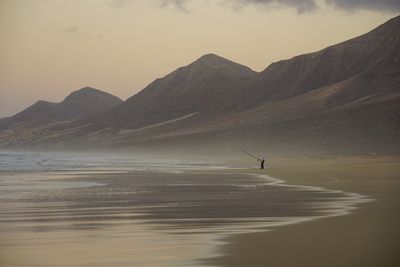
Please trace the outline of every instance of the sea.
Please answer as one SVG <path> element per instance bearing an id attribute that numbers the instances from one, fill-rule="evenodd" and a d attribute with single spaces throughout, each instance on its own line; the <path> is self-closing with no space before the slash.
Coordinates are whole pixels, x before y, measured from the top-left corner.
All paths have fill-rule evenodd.
<path id="1" fill-rule="evenodd" d="M 369 199 L 362 195 L 310 186 L 290 185 L 281 180 L 266 174 L 218 162 L 197 160 L 160 158 L 150 155 L 119 153 L 37 152 L 0 150 L 0 266 L 70 267 L 129 266 L 154 267 L 209 266 L 208 259 L 220 256 L 224 253 L 223 247 L 227 244 L 232 236 L 250 232 L 269 231 L 292 224 L 347 214 Z"/>

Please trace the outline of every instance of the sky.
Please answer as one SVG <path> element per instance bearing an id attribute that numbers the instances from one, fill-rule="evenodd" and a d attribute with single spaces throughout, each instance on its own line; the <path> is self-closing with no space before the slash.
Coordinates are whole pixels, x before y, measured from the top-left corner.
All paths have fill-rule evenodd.
<path id="1" fill-rule="evenodd" d="M 60 102 L 72 91 L 88 86 L 109 92 L 125 100 L 147 86 L 150 82 L 194 61 L 204 54 L 214 53 L 249 67 L 256 71 L 262 71 L 272 62 L 315 51 L 360 35 L 369 31 L 400 13 L 400 1 L 394 0 L 189 0 L 0 0 L 0 118 L 13 115 L 39 100 Z"/>

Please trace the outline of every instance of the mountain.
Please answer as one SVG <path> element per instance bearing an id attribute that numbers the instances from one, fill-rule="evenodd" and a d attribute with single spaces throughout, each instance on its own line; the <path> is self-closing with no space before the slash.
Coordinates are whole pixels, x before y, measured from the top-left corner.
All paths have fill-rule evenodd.
<path id="1" fill-rule="evenodd" d="M 331 46 L 317 52 L 298 56 L 291 59 L 279 61 L 270 65 L 256 77 L 246 84 L 246 94 L 243 94 L 247 101 L 251 103 L 263 101 L 272 102 L 299 95 L 306 92 L 334 84 L 351 78 L 364 73 L 375 73 L 393 75 L 397 73 L 399 68 L 400 34 L 400 15 L 373 30 L 363 35 L 336 45 Z"/>
<path id="2" fill-rule="evenodd" d="M 240 143 L 255 149 L 259 146 L 265 146 L 272 150 L 299 151 L 351 152 L 356 151 L 368 152 L 372 151 L 393 152 L 398 151 L 400 142 L 400 130 L 398 125 L 400 100 L 400 16 L 390 20 L 372 31 L 361 36 L 326 48 L 320 51 L 277 62 L 270 65 L 265 70 L 235 84 L 223 98 L 218 98 L 218 106 L 225 108 L 215 111 L 215 106 L 208 105 L 203 113 L 189 118 L 184 116 L 177 120 L 166 120 L 162 123 L 142 125 L 134 131 L 125 131 L 112 141 L 129 144 L 141 143 L 162 145 L 167 144 L 192 146 L 196 143 L 226 145 Z M 168 102 L 172 99 L 165 96 L 164 101 Z"/>
<path id="3" fill-rule="evenodd" d="M 0 130 L 23 129 L 47 125 L 53 123 L 74 120 L 83 117 L 101 113 L 122 102 L 122 100 L 108 93 L 90 87 L 86 87 L 73 92 L 60 103 L 54 103 L 41 100 L 32 105 L 21 112 L 13 116 L 0 121 Z"/>
<path id="4" fill-rule="evenodd" d="M 231 136 L 233 140 L 251 140 L 248 145 L 258 142 L 279 149 L 293 150 L 356 151 L 399 151 L 400 131 L 398 124 L 400 109 L 400 16 L 392 19 L 375 29 L 361 36 L 316 52 L 273 63 L 249 81 L 244 83 L 238 93 L 242 99 L 237 103 L 238 96 L 233 95 L 229 101 L 235 109 L 214 122 L 202 127 L 202 131 L 222 131 L 226 139 Z"/>
<path id="5" fill-rule="evenodd" d="M 102 113 L 80 118 L 70 123 L 43 128 L 35 133 L 35 139 L 17 138 L 19 144 L 36 144 L 59 145 L 98 146 L 118 148 L 137 147 L 157 149 L 164 148 L 186 148 L 192 151 L 225 149 L 237 143 L 255 150 L 265 149 L 270 152 L 295 153 L 398 153 L 400 146 L 400 128 L 398 123 L 400 112 L 400 16 L 390 20 L 377 28 L 361 36 L 316 52 L 273 63 L 259 74 L 244 66 L 212 54 L 205 55 L 189 65 L 179 68 L 166 76 L 156 80 L 126 101 Z M 0 139 L 0 144 L 10 144 L 9 140 L 16 140 L 14 136 Z"/>
<path id="6" fill-rule="evenodd" d="M 256 73 L 249 68 L 213 54 L 208 54 L 201 57 L 197 60 L 189 65 L 179 68 L 171 73 L 162 78 L 158 78 L 137 94 L 130 98 L 122 104 L 117 106 L 110 111 L 85 121 L 99 126 L 101 125 L 132 129 L 147 125 L 177 118 L 202 111 L 208 111 L 224 102 L 227 95 L 231 93 L 233 87 L 253 77 Z"/>

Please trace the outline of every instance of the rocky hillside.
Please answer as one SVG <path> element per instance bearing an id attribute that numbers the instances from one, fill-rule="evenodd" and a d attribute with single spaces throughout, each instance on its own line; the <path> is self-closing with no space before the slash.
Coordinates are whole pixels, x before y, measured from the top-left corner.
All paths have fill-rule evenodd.
<path id="1" fill-rule="evenodd" d="M 259 74 L 244 66 L 212 54 L 206 55 L 189 65 L 178 69 L 164 77 L 156 80 L 126 101 L 100 114 L 83 117 L 72 122 L 40 129 L 28 138 L 12 136 L 0 137 L 1 144 L 42 145 L 63 144 L 94 147 L 102 146 L 116 148 L 139 147 L 158 149 L 162 147 L 214 150 L 242 143 L 249 148 L 288 153 L 298 152 L 303 153 L 398 153 L 400 149 L 400 127 L 398 122 L 400 117 L 400 16 L 390 20 L 372 31 L 361 36 L 316 52 L 273 63 Z M 42 108 L 52 109 L 52 103 L 41 103 Z"/>
<path id="2" fill-rule="evenodd" d="M 191 114 L 205 111 L 209 111 L 226 101 L 226 96 L 232 93 L 232 88 L 252 78 L 256 73 L 249 68 L 213 54 L 207 54 L 187 66 L 181 67 L 162 78 L 157 79 L 150 84 L 145 88 L 122 104 L 105 113 L 85 121 L 82 123 L 90 123 L 100 127 L 112 127 L 132 129 L 177 118 Z"/>
<path id="3" fill-rule="evenodd" d="M 0 121 L 0 130 L 24 129 L 46 125 L 58 122 L 68 121 L 100 113 L 105 111 L 116 105 L 120 104 L 122 100 L 108 93 L 90 87 L 86 87 L 73 92 L 60 103 L 53 103 L 41 100 L 19 113 L 13 116 Z"/>
<path id="4" fill-rule="evenodd" d="M 250 103 L 265 101 L 272 102 L 299 95 L 306 92 L 334 84 L 349 79 L 358 75 L 376 73 L 394 75 L 398 73 L 400 58 L 400 15 L 373 30 L 363 35 L 336 45 L 331 46 L 317 52 L 298 56 L 291 59 L 280 61 L 272 64 L 245 85 L 241 93 L 244 98 Z"/>

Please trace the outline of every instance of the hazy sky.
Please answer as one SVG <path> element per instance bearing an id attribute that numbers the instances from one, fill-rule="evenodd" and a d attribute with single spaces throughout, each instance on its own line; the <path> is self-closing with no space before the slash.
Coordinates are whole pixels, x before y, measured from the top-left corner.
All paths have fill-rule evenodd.
<path id="1" fill-rule="evenodd" d="M 214 53 L 250 67 L 257 71 L 263 70 L 272 62 L 323 48 L 367 32 L 400 12 L 400 1 L 394 0 L 197 0 L 0 0 L 0 117 L 12 115 L 40 99 L 59 102 L 72 91 L 87 86 L 107 91 L 124 99 L 133 95 L 156 78 L 164 76 L 178 67 L 189 64 L 205 53 Z"/>

